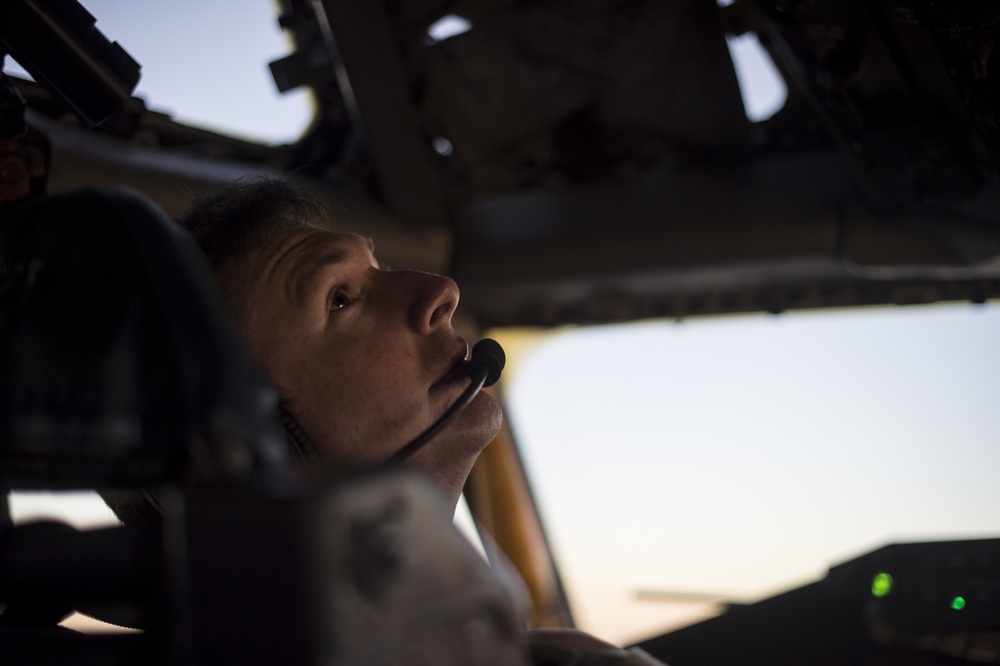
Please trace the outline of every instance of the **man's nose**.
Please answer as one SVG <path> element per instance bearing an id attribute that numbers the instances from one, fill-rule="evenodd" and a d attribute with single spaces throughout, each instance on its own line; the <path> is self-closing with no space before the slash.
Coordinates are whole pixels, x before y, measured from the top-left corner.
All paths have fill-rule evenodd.
<path id="1" fill-rule="evenodd" d="M 451 278 L 413 271 L 407 276 L 412 280 L 413 296 L 409 312 L 410 325 L 420 333 L 430 332 L 441 326 L 450 326 L 451 320 L 459 301 L 459 290 L 457 284 Z"/>

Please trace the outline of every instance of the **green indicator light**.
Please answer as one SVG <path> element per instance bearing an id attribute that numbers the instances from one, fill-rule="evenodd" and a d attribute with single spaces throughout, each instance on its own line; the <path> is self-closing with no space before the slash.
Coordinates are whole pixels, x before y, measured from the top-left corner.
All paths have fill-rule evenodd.
<path id="1" fill-rule="evenodd" d="M 893 579 L 891 575 L 885 572 L 879 572 L 874 578 L 872 583 L 871 590 L 872 595 L 879 598 L 887 596 L 891 591 L 893 583 Z"/>
<path id="2" fill-rule="evenodd" d="M 952 599 L 950 606 L 953 610 L 961 610 L 965 608 L 966 604 L 966 600 L 961 596 L 957 596 Z"/>

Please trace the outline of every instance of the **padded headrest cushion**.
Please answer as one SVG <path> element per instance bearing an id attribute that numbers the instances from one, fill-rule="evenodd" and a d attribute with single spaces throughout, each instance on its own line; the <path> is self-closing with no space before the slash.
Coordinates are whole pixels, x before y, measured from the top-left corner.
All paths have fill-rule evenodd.
<path id="1" fill-rule="evenodd" d="M 285 460 L 287 453 L 277 419 L 277 397 L 248 352 L 233 323 L 204 256 L 193 239 L 150 202 L 128 190 L 102 189 L 50 196 L 18 205 L 0 219 L 0 482 L 11 488 L 131 487 L 232 474 Z"/>

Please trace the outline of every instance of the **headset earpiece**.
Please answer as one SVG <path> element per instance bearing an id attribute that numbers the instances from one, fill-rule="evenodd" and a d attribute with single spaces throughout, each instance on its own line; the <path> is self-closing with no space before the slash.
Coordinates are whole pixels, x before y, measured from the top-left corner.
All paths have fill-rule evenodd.
<path id="1" fill-rule="evenodd" d="M 284 429 L 291 450 L 301 458 L 305 460 L 315 457 L 317 453 L 315 445 L 309 436 L 299 423 L 284 408 L 280 408 L 279 413 L 280 422 Z"/>

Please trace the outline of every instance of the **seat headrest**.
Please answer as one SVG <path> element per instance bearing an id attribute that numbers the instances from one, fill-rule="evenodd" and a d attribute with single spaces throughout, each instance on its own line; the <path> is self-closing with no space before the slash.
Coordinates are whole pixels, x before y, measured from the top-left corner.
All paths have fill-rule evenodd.
<path id="1" fill-rule="evenodd" d="M 0 217 L 0 482 L 11 488 L 131 487 L 233 474 L 284 461 L 287 455 L 277 416 L 277 396 L 238 335 L 206 259 L 191 236 L 149 201 L 125 189 L 100 189 L 54 195 L 20 204 Z"/>

